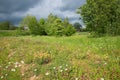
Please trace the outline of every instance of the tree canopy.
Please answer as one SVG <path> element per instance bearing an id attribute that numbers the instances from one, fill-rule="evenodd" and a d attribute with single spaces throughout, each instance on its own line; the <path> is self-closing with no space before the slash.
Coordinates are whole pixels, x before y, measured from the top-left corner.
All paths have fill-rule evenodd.
<path id="1" fill-rule="evenodd" d="M 120 35 L 120 0 L 86 0 L 86 4 L 81 7 L 77 10 L 77 13 L 81 15 L 83 20 L 86 25 L 86 26 L 89 31 L 98 35 L 104 35 L 102 34 L 113 35 Z"/>
<path id="2" fill-rule="evenodd" d="M 25 29 L 23 28 L 28 27 L 28 31 L 29 29 L 31 33 L 37 35 L 46 35 L 53 36 L 51 35 L 58 36 L 71 36 L 74 32 L 75 34 L 75 29 L 72 25 L 72 24 L 69 23 L 69 19 L 67 17 L 63 22 L 63 20 L 55 15 L 51 14 L 49 14 L 48 18 L 46 20 L 42 18 L 38 21 L 37 20 L 34 16 L 30 15 L 27 15 L 27 16 L 23 18 L 22 22 L 20 23 L 21 29 Z"/>

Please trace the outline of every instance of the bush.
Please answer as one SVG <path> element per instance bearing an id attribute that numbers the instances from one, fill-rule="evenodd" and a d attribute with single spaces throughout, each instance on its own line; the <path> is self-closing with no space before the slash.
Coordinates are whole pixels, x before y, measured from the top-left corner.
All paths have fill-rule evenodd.
<path id="1" fill-rule="evenodd" d="M 64 33 L 66 36 L 70 36 L 76 32 L 75 28 L 71 25 L 70 24 L 65 28 Z"/>

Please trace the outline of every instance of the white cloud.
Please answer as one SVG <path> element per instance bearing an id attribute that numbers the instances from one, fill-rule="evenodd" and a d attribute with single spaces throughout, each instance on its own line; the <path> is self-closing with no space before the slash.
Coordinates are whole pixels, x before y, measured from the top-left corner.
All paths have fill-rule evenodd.
<path id="1" fill-rule="evenodd" d="M 53 14 L 57 12 L 58 10 L 56 9 L 63 6 L 62 0 L 44 0 L 43 2 L 35 6 L 34 7 L 29 9 L 25 14 L 31 14 L 39 18 L 44 17 L 42 18 L 47 18 L 47 17 L 50 13 L 54 13 Z"/>
<path id="2" fill-rule="evenodd" d="M 35 16 L 39 19 L 40 18 L 47 18 L 47 17 L 50 13 L 54 13 L 53 14 L 58 16 L 62 18 L 69 17 L 67 18 L 72 19 L 74 20 L 69 20 L 73 23 L 76 21 L 78 21 L 79 17 L 79 15 L 75 13 L 75 10 L 72 11 L 68 9 L 69 10 L 63 10 L 65 11 L 59 10 L 62 8 L 66 6 L 66 2 L 70 2 L 69 1 L 57 0 L 43 0 L 43 2 L 38 4 L 32 8 L 29 9 L 24 15 L 30 14 Z M 72 1 L 69 5 L 73 6 L 72 5 L 71 3 L 74 2 L 75 5 L 75 1 Z M 79 4 L 78 6 L 80 6 Z M 67 4 L 68 6 L 68 3 Z M 75 19 L 76 17 L 76 20 Z"/>

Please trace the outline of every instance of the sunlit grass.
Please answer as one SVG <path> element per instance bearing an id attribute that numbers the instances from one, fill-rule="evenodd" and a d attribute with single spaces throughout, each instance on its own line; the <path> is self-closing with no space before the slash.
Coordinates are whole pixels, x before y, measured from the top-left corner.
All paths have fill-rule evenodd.
<path id="1" fill-rule="evenodd" d="M 65 37 L 41 36 L 29 36 L 9 37 L 0 37 L 0 80 L 50 80 L 100 80 L 119 80 L 120 78 L 120 37 L 108 37 L 94 38 L 90 38 L 85 34 L 79 34 L 69 37 Z"/>

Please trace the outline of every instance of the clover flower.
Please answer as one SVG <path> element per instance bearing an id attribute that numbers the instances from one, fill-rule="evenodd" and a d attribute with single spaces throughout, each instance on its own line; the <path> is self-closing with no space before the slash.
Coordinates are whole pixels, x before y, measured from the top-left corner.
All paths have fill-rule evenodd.
<path id="1" fill-rule="evenodd" d="M 69 70 L 67 69 L 66 67 L 65 71 Z"/>
<path id="2" fill-rule="evenodd" d="M 5 78 L 3 77 L 5 76 L 1 76 L 1 79 Z"/>
<path id="3" fill-rule="evenodd" d="M 8 67 L 9 66 L 4 67 L 7 69 Z"/>
<path id="4" fill-rule="evenodd" d="M 5 74 L 6 77 L 8 74 Z"/>
<path id="5" fill-rule="evenodd" d="M 56 67 L 53 67 L 53 69 L 56 69 Z"/>
<path id="6" fill-rule="evenodd" d="M 16 70 L 15 69 L 11 69 L 11 71 L 15 72 Z"/>
<path id="7" fill-rule="evenodd" d="M 75 78 L 75 80 L 78 80 L 78 78 Z"/>
<path id="8" fill-rule="evenodd" d="M 51 73 L 47 72 L 45 74 L 46 76 L 50 74 Z"/>
<path id="9" fill-rule="evenodd" d="M 104 78 L 99 79 L 102 80 L 104 80 Z"/>
<path id="10" fill-rule="evenodd" d="M 59 66 L 59 68 L 62 68 L 62 66 Z"/>
<path id="11" fill-rule="evenodd" d="M 24 64 L 24 61 L 21 61 L 22 64 Z"/>
<path id="12" fill-rule="evenodd" d="M 60 70 L 60 72 L 63 72 L 63 70 Z"/>
<path id="13" fill-rule="evenodd" d="M 37 71 L 37 69 L 34 69 L 34 71 Z"/>

